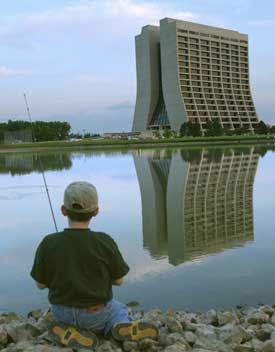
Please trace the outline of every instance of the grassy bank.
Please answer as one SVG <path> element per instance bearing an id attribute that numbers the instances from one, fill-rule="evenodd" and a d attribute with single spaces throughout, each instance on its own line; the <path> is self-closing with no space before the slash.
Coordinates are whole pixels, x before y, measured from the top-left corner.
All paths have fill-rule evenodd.
<path id="1" fill-rule="evenodd" d="M 192 145 L 219 144 L 221 145 L 243 143 L 270 143 L 274 142 L 274 135 L 255 135 L 251 136 L 245 135 L 247 136 L 230 136 L 208 137 L 190 137 L 178 138 L 156 139 L 130 140 L 98 139 L 86 139 L 78 141 L 58 141 L 42 142 L 30 143 L 10 144 L 0 145 L 0 151 L 10 151 L 14 150 L 27 149 L 29 148 L 39 150 L 62 148 L 83 147 L 95 147 L 96 149 L 108 147 L 109 148 L 114 147 L 116 148 L 121 147 L 126 148 L 134 147 L 175 146 Z"/>

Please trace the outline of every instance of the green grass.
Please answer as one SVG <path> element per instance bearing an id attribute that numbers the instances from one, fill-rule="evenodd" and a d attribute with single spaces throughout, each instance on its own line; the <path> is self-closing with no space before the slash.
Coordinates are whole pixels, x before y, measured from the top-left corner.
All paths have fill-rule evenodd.
<path id="1" fill-rule="evenodd" d="M 154 139 L 132 140 L 96 139 L 86 139 L 78 141 L 58 141 L 40 142 L 32 143 L 10 144 L 9 145 L 5 144 L 0 144 L 0 150 L 9 149 L 36 148 L 41 148 L 39 147 L 47 148 L 58 147 L 62 148 L 78 146 L 103 146 L 116 146 L 114 147 L 123 146 L 129 146 L 129 147 L 138 145 L 143 146 L 143 145 L 152 144 L 156 145 L 161 144 L 169 144 L 174 145 L 180 143 L 195 143 L 202 142 L 202 144 L 216 142 L 225 142 L 226 144 L 231 141 L 233 142 L 252 141 L 274 141 L 274 135 L 246 135 L 244 136 L 229 136 L 207 137 L 195 137 L 173 138 Z"/>

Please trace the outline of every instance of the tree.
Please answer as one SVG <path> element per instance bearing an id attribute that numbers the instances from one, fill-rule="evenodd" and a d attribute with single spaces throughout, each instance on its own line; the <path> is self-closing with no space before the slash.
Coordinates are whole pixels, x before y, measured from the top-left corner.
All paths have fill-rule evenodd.
<path id="1" fill-rule="evenodd" d="M 180 137 L 189 136 L 190 136 L 190 124 L 189 122 L 185 122 L 181 125 L 180 130 Z"/>
<path id="2" fill-rule="evenodd" d="M 223 135 L 223 129 L 221 124 L 219 120 L 218 119 L 214 119 L 212 122 L 213 135 L 215 136 L 219 136 Z"/>
<path id="3" fill-rule="evenodd" d="M 207 137 L 214 136 L 220 136 L 224 134 L 223 128 L 218 119 L 214 119 L 213 121 L 209 119 L 210 120 L 207 120 L 205 127 L 205 136 L 209 136 Z"/>
<path id="4" fill-rule="evenodd" d="M 6 123 L 0 123 L 0 142 L 4 143 L 5 133 L 7 133 L 10 135 L 14 134 L 14 136 L 18 135 L 19 131 L 23 136 L 23 132 L 29 130 L 33 131 L 33 135 L 31 139 L 38 141 L 47 141 L 64 140 L 68 138 L 71 127 L 68 122 L 56 121 L 52 121 L 48 122 L 44 121 L 35 121 L 31 124 L 29 121 L 17 120 L 10 120 Z M 31 140 L 23 140 L 23 142 L 31 142 Z M 16 140 L 16 137 L 13 138 Z"/>
<path id="5" fill-rule="evenodd" d="M 160 134 L 159 130 L 157 130 L 153 132 L 153 136 L 156 138 L 160 138 Z"/>
<path id="6" fill-rule="evenodd" d="M 209 137 L 214 136 L 213 127 L 212 120 L 209 119 L 209 121 L 208 119 L 205 125 L 205 136 Z"/>
<path id="7" fill-rule="evenodd" d="M 235 134 L 235 130 L 231 129 L 229 126 L 225 126 L 223 129 L 223 134 L 227 136 L 231 136 Z"/>
<path id="8" fill-rule="evenodd" d="M 202 132 L 200 124 L 197 121 L 193 123 L 190 123 L 190 133 L 193 137 L 197 137 L 202 136 Z"/>
<path id="9" fill-rule="evenodd" d="M 163 137 L 166 138 L 170 138 L 172 133 L 171 134 L 171 130 L 167 128 L 165 130 L 164 128 Z"/>
<path id="10" fill-rule="evenodd" d="M 240 134 L 242 135 L 249 134 L 250 132 L 250 128 L 248 124 L 244 124 L 240 129 Z"/>
<path id="11" fill-rule="evenodd" d="M 262 121 L 258 121 L 260 122 L 254 126 L 254 130 L 255 134 L 267 134 L 269 132 L 269 128 L 268 127 L 265 123 L 265 122 L 261 120 Z"/>
<path id="12" fill-rule="evenodd" d="M 180 136 L 182 137 L 187 136 L 191 136 L 195 137 L 203 135 L 202 134 L 202 133 L 200 125 L 197 121 L 192 123 L 191 121 L 187 121 L 182 124 L 180 130 Z"/>

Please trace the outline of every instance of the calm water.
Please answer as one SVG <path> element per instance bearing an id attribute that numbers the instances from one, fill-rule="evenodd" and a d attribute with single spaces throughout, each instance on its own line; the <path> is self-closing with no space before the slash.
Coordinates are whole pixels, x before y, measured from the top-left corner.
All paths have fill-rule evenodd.
<path id="1" fill-rule="evenodd" d="M 24 314 L 31 309 L 47 305 L 47 292 L 37 290 L 29 275 L 36 247 L 43 237 L 54 230 L 40 171 L 39 156 L 45 170 L 59 229 L 66 227 L 66 219 L 59 213 L 64 189 L 71 181 L 84 180 L 94 183 L 98 189 L 100 200 L 100 215 L 90 224 L 93 229 L 110 233 L 117 242 L 131 269 L 124 286 L 114 290 L 117 298 L 125 302 L 138 300 L 145 309 L 151 307 L 204 310 L 214 307 L 226 307 L 240 304 L 275 303 L 275 155 L 273 151 L 258 147 L 252 148 L 230 149 L 162 149 L 116 153 L 93 153 L 88 151 L 59 153 L 13 154 L 0 155 L 0 207 L 1 211 L 0 234 L 0 311 L 14 311 Z"/>

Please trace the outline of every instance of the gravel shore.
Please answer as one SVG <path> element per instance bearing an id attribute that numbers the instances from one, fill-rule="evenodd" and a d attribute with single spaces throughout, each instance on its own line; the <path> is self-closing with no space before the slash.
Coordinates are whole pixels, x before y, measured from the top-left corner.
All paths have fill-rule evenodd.
<path id="1" fill-rule="evenodd" d="M 100 352 L 135 352 L 139 351 L 150 352 L 183 352 L 187 351 L 202 352 L 275 352 L 275 306 L 262 305 L 257 307 L 240 306 L 235 309 L 223 311 L 212 310 L 202 313 L 196 313 L 170 310 L 166 312 L 156 309 L 145 312 L 129 308 L 131 316 L 135 319 L 151 322 L 159 328 L 159 337 L 157 341 L 146 339 L 139 342 L 130 342 L 118 343 L 111 338 L 107 339 L 99 336 L 101 342 L 95 351 Z M 20 317 L 14 313 L 0 313 L 0 352 L 56 352 L 60 351 L 69 352 L 74 350 L 53 344 L 48 335 L 47 326 L 54 319 L 49 309 L 44 311 L 36 310 L 29 313 L 27 318 Z"/>

